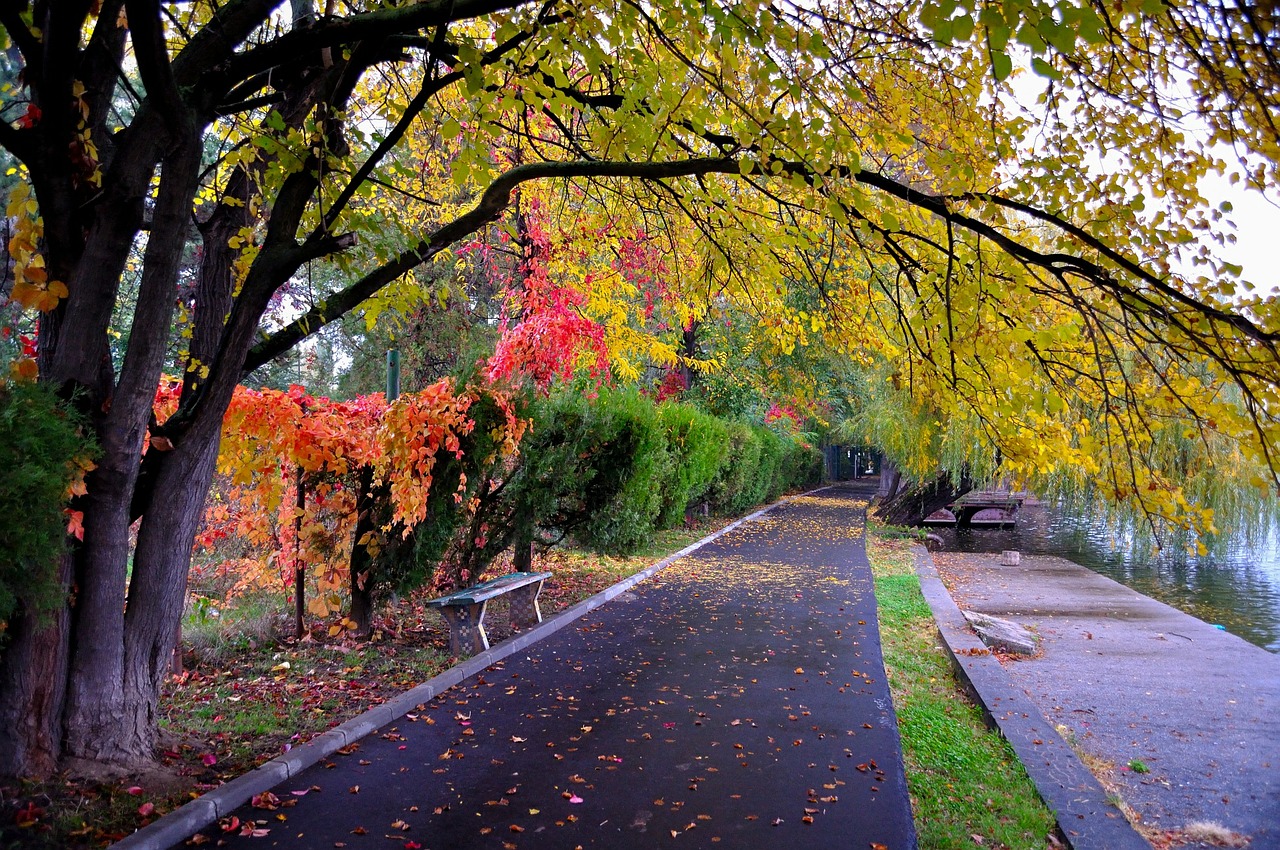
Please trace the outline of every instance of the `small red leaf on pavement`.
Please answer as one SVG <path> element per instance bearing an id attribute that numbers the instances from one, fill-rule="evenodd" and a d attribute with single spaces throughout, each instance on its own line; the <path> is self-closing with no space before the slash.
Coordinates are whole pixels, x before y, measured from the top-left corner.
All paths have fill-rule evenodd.
<path id="1" fill-rule="evenodd" d="M 137 810 L 138 814 L 143 817 L 151 816 L 155 809 L 155 805 L 151 802 L 147 802 L 139 806 Z"/>
<path id="2" fill-rule="evenodd" d="M 252 797 L 250 803 L 252 807 L 269 810 L 274 810 L 280 807 L 280 801 L 272 792 L 264 792 Z"/>
<path id="3" fill-rule="evenodd" d="M 206 766 L 212 766 L 217 763 L 217 759 L 215 755 L 211 753 L 206 753 L 201 756 L 202 763 Z"/>
<path id="4" fill-rule="evenodd" d="M 143 793 L 143 789 L 139 786 L 132 786 L 126 789 L 126 793 L 134 796 L 138 796 Z"/>

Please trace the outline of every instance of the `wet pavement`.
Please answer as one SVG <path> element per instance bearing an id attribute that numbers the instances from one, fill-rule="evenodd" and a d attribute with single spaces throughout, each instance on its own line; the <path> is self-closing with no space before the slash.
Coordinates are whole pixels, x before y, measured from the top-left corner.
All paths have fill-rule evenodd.
<path id="1" fill-rule="evenodd" d="M 1058 558 L 1024 555 L 1018 567 L 1001 567 L 996 556 L 933 553 L 933 558 L 959 605 L 1031 626 L 1043 640 L 1039 656 L 1003 665 L 1014 684 L 1083 751 L 1113 766 L 1112 780 L 1147 828 L 1176 830 L 1196 821 L 1213 821 L 1251 838 L 1251 849 L 1280 848 L 1280 657 L 1076 564 Z"/>
<path id="2" fill-rule="evenodd" d="M 688 555 L 643 583 L 341 750 L 201 831 L 204 837 L 230 847 L 335 847 L 474 848 L 740 848 L 912 848 L 916 846 L 894 713 L 883 670 L 872 581 L 862 541 L 867 489 L 840 487 L 798 497 Z"/>

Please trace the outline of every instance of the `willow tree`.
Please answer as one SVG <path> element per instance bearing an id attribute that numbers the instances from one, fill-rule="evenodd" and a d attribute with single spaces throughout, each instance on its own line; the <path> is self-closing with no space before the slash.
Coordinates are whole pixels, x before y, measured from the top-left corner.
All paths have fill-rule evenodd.
<path id="1" fill-rule="evenodd" d="M 1153 478 L 1143 459 L 1150 423 L 1175 411 L 1202 433 L 1222 433 L 1274 483 L 1277 439 L 1277 302 L 1240 292 L 1233 267 L 1212 258 L 1220 223 L 1194 188 L 1200 174 L 1229 168 L 1206 147 L 1213 140 L 1235 145 L 1248 181 L 1275 184 L 1275 22 L 1254 9 L 1122 3 L 950 2 L 915 9 L 837 0 L 804 3 L 467 0 L 312 5 L 309 1 L 233 0 L 172 5 L 124 0 L 62 4 L 18 1 L 0 8 L 14 74 L 3 94 L 0 142 L 26 178 L 10 197 L 12 298 L 39 315 L 38 351 L 13 371 L 38 376 L 85 412 L 101 451 L 77 509 L 84 529 L 55 570 L 65 591 L 63 606 L 13 617 L 0 666 L 0 771 L 47 772 L 65 758 L 126 765 L 152 758 L 159 688 L 182 609 L 191 545 L 212 474 L 223 415 L 241 376 L 387 291 L 406 299 L 405 275 L 421 264 L 448 259 L 481 227 L 500 220 L 524 184 L 555 183 L 561 209 L 578 216 L 603 192 L 693 223 L 705 273 L 676 287 L 694 305 L 730 298 L 751 306 L 780 348 L 819 341 L 856 358 L 882 355 L 901 365 L 900 383 L 929 399 L 969 398 L 1012 464 L 1032 464 L 1036 440 L 1063 462 L 1102 458 L 1095 471 L 1163 509 L 1179 507 L 1177 482 Z M 546 309 L 607 324 L 610 278 L 581 276 L 579 298 L 548 274 L 546 297 L 520 301 L 509 331 L 546 318 Z M 267 311 L 302 268 L 319 260 L 335 263 L 342 283 L 283 325 Z M 1003 93 L 1015 56 L 1026 57 L 1050 85 L 1033 115 Z M 157 423 L 151 403 L 163 370 L 176 366 L 184 377 L 178 412 Z M 1100 411 L 1089 436 L 1057 428 L 1056 411 L 1078 403 Z M 818 293 L 819 309 L 797 309 L 787 293 L 802 281 Z M 172 329 L 181 320 L 186 341 L 177 364 L 165 362 Z M 194 263 L 183 261 L 189 239 L 201 242 Z M 1108 151 L 1094 171 L 1080 168 L 1097 151 Z"/>

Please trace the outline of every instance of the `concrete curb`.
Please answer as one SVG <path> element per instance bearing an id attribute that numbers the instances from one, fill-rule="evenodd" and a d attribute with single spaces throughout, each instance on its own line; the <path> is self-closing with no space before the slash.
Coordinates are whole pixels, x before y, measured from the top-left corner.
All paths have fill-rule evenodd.
<path id="1" fill-rule="evenodd" d="M 1008 740 L 1042 798 L 1057 818 L 1059 828 L 1072 850 L 1150 850 L 1151 845 L 1128 823 L 1121 812 L 1107 801 L 1107 792 L 1026 694 L 1015 687 L 998 660 L 975 635 L 939 577 L 928 550 L 918 545 L 912 547 L 916 573 L 958 676 L 982 708 L 988 722 Z"/>
<path id="2" fill-rule="evenodd" d="M 424 683 L 337 726 L 184 805 L 112 845 L 112 850 L 167 850 L 242 805 L 253 797 L 296 775 L 345 746 L 355 742 L 495 663 L 547 637 L 656 574 L 683 557 L 798 497 L 789 496 L 739 519 L 608 588 L 559 613 L 530 629 L 458 664 Z M 829 488 L 821 487 L 798 496 L 809 495 Z"/>

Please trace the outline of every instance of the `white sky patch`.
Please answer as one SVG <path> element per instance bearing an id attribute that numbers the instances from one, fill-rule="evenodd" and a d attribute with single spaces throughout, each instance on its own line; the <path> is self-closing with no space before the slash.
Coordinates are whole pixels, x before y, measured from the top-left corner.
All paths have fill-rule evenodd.
<path id="1" fill-rule="evenodd" d="M 1280 209 L 1276 197 L 1269 198 L 1254 190 L 1244 188 L 1243 184 L 1230 185 L 1226 176 L 1213 175 L 1201 181 L 1200 188 L 1208 200 L 1216 205 L 1225 201 L 1231 204 L 1232 210 L 1228 217 L 1235 225 L 1236 244 L 1218 248 L 1223 260 L 1243 266 L 1243 279 L 1250 281 L 1262 292 L 1280 293 Z"/>

